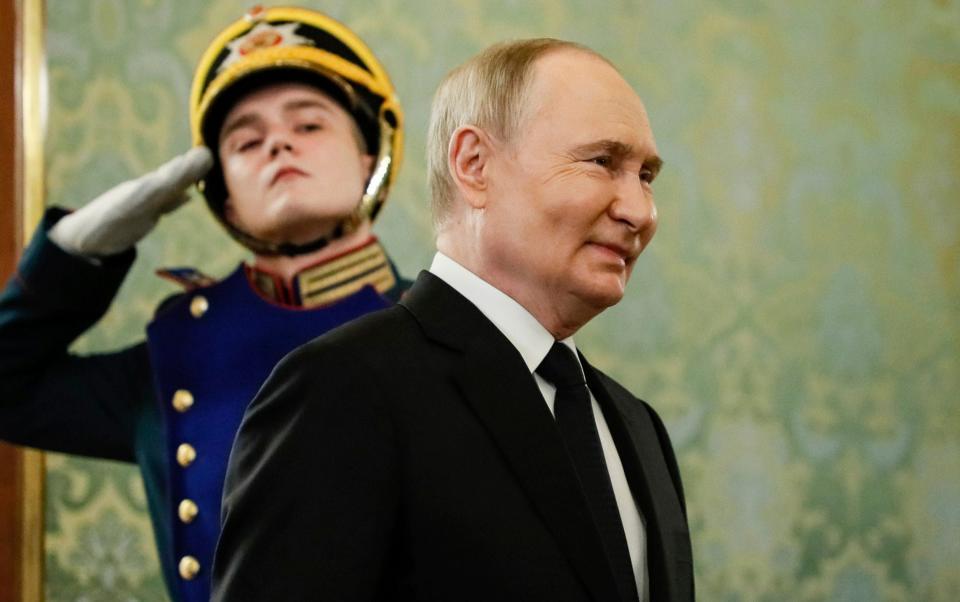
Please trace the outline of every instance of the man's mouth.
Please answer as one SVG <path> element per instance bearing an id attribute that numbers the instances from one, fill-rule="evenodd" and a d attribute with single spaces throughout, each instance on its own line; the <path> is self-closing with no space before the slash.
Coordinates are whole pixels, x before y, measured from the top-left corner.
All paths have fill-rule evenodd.
<path id="1" fill-rule="evenodd" d="M 612 242 L 591 241 L 590 244 L 611 258 L 619 260 L 622 264 L 626 265 L 632 262 L 635 258 L 637 254 L 635 250 L 621 244 Z"/>
<path id="2" fill-rule="evenodd" d="M 305 172 L 295 167 L 289 166 L 280 168 L 273 176 L 270 182 L 270 187 L 285 179 L 308 175 Z"/>

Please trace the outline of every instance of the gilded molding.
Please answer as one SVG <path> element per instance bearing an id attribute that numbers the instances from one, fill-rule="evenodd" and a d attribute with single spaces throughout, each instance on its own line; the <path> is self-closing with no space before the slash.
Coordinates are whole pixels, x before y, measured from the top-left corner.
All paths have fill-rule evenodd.
<path id="1" fill-rule="evenodd" d="M 47 93 L 45 41 L 45 6 L 43 0 L 19 0 L 16 5 L 18 13 L 18 29 L 17 52 L 18 66 L 17 83 L 19 103 L 18 185 L 18 208 L 21 224 L 20 240 L 26 242 L 40 220 L 44 209 L 44 141 L 47 110 Z M 45 461 L 43 452 L 25 449 L 21 458 L 22 487 L 21 492 L 21 602 L 41 602 L 44 598 L 44 509 Z"/>

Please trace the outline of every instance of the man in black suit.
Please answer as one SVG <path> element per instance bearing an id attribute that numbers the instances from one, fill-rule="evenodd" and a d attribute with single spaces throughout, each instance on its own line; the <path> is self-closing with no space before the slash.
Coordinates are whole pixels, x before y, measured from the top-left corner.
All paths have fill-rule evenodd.
<path id="1" fill-rule="evenodd" d="M 493 46 L 447 76 L 434 99 L 428 153 L 438 254 L 399 306 L 364 317 L 300 348 L 283 360 L 248 409 L 232 452 L 224 496 L 223 528 L 214 566 L 214 600 L 308 600 L 565 601 L 692 600 L 692 557 L 681 481 L 667 433 L 653 409 L 591 366 L 576 351 L 571 336 L 598 313 L 620 300 L 635 260 L 654 234 L 657 221 L 651 185 L 661 165 L 643 103 L 608 61 L 587 48 L 555 40 L 529 40 Z"/>

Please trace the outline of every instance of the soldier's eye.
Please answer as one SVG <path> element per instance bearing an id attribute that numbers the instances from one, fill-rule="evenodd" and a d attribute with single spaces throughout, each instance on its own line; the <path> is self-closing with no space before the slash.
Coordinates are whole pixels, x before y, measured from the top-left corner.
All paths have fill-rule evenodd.
<path id="1" fill-rule="evenodd" d="M 245 141 L 240 142 L 237 147 L 237 151 L 241 153 L 251 150 L 257 147 L 260 143 L 260 139 L 250 139 Z"/>

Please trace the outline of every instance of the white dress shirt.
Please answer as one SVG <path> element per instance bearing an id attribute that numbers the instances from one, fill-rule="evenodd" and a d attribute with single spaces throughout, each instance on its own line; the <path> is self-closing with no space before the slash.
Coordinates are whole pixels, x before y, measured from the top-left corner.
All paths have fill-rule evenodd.
<path id="1" fill-rule="evenodd" d="M 518 350 L 553 414 L 556 388 L 535 372 L 553 345 L 555 338 L 519 303 L 442 253 L 437 252 L 429 270 L 473 303 L 502 333 Z M 592 392 L 591 403 L 604 456 L 624 530 L 638 591 L 642 600 L 649 600 L 647 573 L 645 532 L 642 518 L 629 488 L 621 461 L 603 414 Z M 579 359 L 573 339 L 569 337 L 560 342 L 572 349 L 579 365 Z"/>

